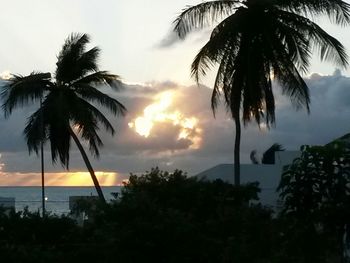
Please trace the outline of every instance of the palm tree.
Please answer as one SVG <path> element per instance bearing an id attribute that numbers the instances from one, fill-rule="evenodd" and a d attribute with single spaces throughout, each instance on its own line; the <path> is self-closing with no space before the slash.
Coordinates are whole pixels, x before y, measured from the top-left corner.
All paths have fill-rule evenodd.
<path id="1" fill-rule="evenodd" d="M 275 143 L 273 145 L 266 150 L 263 154 L 261 162 L 263 164 L 275 164 L 275 153 L 281 151 L 285 151 L 284 147 L 281 144 Z"/>
<path id="2" fill-rule="evenodd" d="M 14 75 L 4 87 L 1 95 L 4 102 L 2 106 L 6 117 L 8 117 L 16 107 L 23 107 L 43 99 L 41 106 L 29 118 L 24 131 L 29 153 L 38 153 L 42 141 L 50 143 L 52 160 L 54 164 L 59 160 L 63 167 L 69 170 L 69 158 L 71 137 L 77 146 L 89 171 L 97 192 L 101 200 L 106 201 L 96 176 L 86 153 L 76 134 L 88 142 L 90 152 L 96 157 L 99 157 L 99 149 L 103 144 L 97 132 L 100 124 L 112 135 L 116 132 L 108 120 L 92 103 L 102 106 L 111 112 L 114 116 L 123 115 L 126 111 L 125 107 L 117 100 L 101 92 L 98 88 L 105 85 L 118 89 L 120 82 L 119 77 L 104 71 L 98 71 L 97 60 L 100 50 L 96 47 L 86 51 L 86 46 L 89 42 L 89 36 L 85 34 L 71 34 L 66 40 L 58 57 L 56 72 L 53 79 L 50 73 L 44 73 L 34 72 L 27 76 Z"/>
<path id="3" fill-rule="evenodd" d="M 250 156 L 250 157 L 252 164 L 259 164 L 261 161 L 261 164 L 275 164 L 275 153 L 279 151 L 285 151 L 284 147 L 280 144 L 279 143 L 275 143 L 269 147 L 263 154 L 261 159 L 260 161 L 256 150 L 251 151 Z"/>
<path id="4" fill-rule="evenodd" d="M 219 102 L 220 95 L 223 94 L 225 103 L 235 122 L 234 173 L 236 186 L 240 184 L 240 161 L 241 117 L 244 125 L 253 119 L 259 124 L 264 121 L 268 128 L 275 122 L 275 102 L 272 88 L 274 80 L 279 83 L 284 94 L 290 97 L 293 104 L 298 108 L 305 107 L 309 113 L 309 89 L 300 74 L 308 72 L 309 62 L 313 49 L 319 51 L 322 60 L 329 60 L 342 67 L 347 66 L 347 56 L 342 44 L 305 16 L 310 15 L 328 14 L 337 24 L 348 24 L 350 20 L 350 5 L 340 0 L 219 0 L 204 2 L 194 6 L 187 7 L 176 19 L 174 29 L 180 38 L 185 38 L 189 32 L 214 24 L 220 20 L 213 30 L 209 40 L 202 48 L 196 56 L 191 67 L 192 73 L 198 84 L 200 79 L 215 64 L 218 68 L 211 100 L 211 105 L 214 115 Z"/>

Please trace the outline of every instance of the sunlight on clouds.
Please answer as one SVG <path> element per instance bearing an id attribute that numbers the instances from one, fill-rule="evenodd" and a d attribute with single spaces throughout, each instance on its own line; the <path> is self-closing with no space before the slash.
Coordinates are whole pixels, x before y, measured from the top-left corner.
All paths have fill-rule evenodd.
<path id="1" fill-rule="evenodd" d="M 261 132 L 267 132 L 268 130 L 267 124 L 265 123 L 260 123 L 260 124 L 259 128 Z"/>
<path id="2" fill-rule="evenodd" d="M 175 98 L 175 91 L 166 91 L 156 95 L 155 102 L 147 106 L 143 111 L 143 116 L 140 116 L 128 124 L 131 129 L 132 129 L 141 136 L 148 138 L 152 134 L 152 130 L 156 123 L 169 123 L 175 126 L 180 127 L 180 131 L 178 135 L 178 140 L 185 139 L 191 140 L 192 144 L 190 148 L 194 149 L 198 149 L 200 145 L 201 139 L 199 135 L 201 133 L 201 129 L 197 127 L 198 125 L 198 119 L 194 117 L 185 117 L 180 111 L 176 110 L 171 110 L 171 107 Z"/>
<path id="3" fill-rule="evenodd" d="M 0 168 L 0 172 L 4 170 L 3 169 L 5 165 L 6 164 L 0 161 Z M 2 154 L 0 154 L 0 159 L 1 161 L 2 155 Z"/>
<path id="4" fill-rule="evenodd" d="M 11 72 L 8 70 L 6 70 L 0 73 L 0 79 L 5 80 L 9 80 L 12 76 Z"/>
<path id="5" fill-rule="evenodd" d="M 45 174 L 45 186 L 94 186 L 89 172 L 66 172 L 54 173 L 50 172 Z M 0 186 L 41 186 L 41 173 L 14 173 L 0 172 Z M 95 172 L 96 175 L 101 186 L 111 186 L 122 185 L 124 178 L 121 177 L 120 174 L 112 172 Z"/>
<path id="6" fill-rule="evenodd" d="M 138 134 L 147 138 L 150 134 L 155 122 L 165 122 L 166 120 L 177 119 L 176 114 L 173 116 L 165 112 L 170 105 L 172 101 L 173 93 L 169 91 L 162 93 L 156 97 L 157 102 L 152 104 L 148 106 L 144 109 L 144 114 L 142 117 L 138 117 L 133 123 L 129 123 L 129 127 L 134 129 Z"/>
<path id="7" fill-rule="evenodd" d="M 65 179 L 61 182 L 56 182 L 55 184 L 63 183 L 64 185 L 77 186 L 89 186 L 93 185 L 93 183 L 89 172 L 70 172 L 64 175 Z M 117 184 L 117 178 L 118 174 L 117 173 L 109 172 L 95 172 L 95 174 L 100 184 L 101 185 L 108 186 L 112 186 Z"/>

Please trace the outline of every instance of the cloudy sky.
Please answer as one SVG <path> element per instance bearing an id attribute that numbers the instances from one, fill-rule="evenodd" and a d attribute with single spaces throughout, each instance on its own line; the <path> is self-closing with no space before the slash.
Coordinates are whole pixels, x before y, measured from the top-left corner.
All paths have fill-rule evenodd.
<path id="1" fill-rule="evenodd" d="M 33 71 L 54 71 L 57 55 L 66 37 L 73 32 L 88 33 L 92 39 L 92 46 L 98 45 L 102 50 L 99 64 L 101 69 L 110 71 L 121 76 L 126 84 L 122 92 L 104 91 L 122 102 L 129 109 L 126 118 L 114 119 L 109 116 L 117 131 L 114 137 L 101 133 L 105 145 L 101 152 L 101 158 L 92 162 L 102 184 L 107 185 L 119 183 L 131 173 L 140 173 L 157 166 L 167 170 L 182 169 L 190 174 L 195 174 L 220 163 L 232 163 L 233 156 L 234 125 L 222 106 L 214 119 L 210 109 L 212 75 L 203 80 L 203 86 L 198 87 L 190 76 L 190 64 L 196 53 L 208 38 L 209 29 L 193 34 L 185 41 L 178 41 L 171 32 L 172 22 L 184 7 L 200 2 L 192 0 L 153 0 L 149 1 L 139 0 L 118 1 L 106 0 L 46 0 L 13 0 L 2 2 L 2 13 L 0 20 L 2 39 L 0 46 L 0 71 L 4 77 L 10 72 L 25 75 Z M 309 73 L 305 77 L 310 89 L 312 102 L 310 116 L 304 111 L 296 111 L 284 97 L 276 90 L 277 107 L 276 111 L 277 125 L 269 131 L 252 123 L 245 128 L 242 135 L 242 162 L 249 163 L 249 153 L 255 149 L 260 153 L 277 141 L 290 150 L 295 150 L 304 144 L 324 144 L 350 131 L 350 70 L 339 71 L 330 63 L 322 63 L 315 57 Z M 23 110 L 18 110 L 7 121 L 0 114 L 0 185 L 40 185 L 40 161 L 36 156 L 29 156 L 22 133 L 27 117 L 38 107 L 34 105 Z M 72 146 L 70 173 L 65 172 L 60 165 L 52 166 L 48 146 L 46 152 L 47 184 L 52 185 L 91 185 L 90 178 L 76 148 Z M 349 28 L 338 28 L 321 18 L 317 21 L 336 37 L 350 50 Z"/>

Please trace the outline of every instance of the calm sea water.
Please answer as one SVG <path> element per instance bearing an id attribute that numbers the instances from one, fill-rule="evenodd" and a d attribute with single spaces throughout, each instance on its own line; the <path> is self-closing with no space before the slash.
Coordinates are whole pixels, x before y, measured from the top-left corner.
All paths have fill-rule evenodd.
<path id="1" fill-rule="evenodd" d="M 46 206 L 46 210 L 59 215 L 65 214 L 69 213 L 69 196 L 86 196 L 97 195 L 96 191 L 94 187 L 45 187 L 45 196 L 47 197 Z M 41 187 L 0 187 L 0 197 L 15 197 L 16 201 L 15 208 L 16 206 L 16 211 L 20 211 L 27 207 L 31 211 L 41 211 L 42 207 L 41 200 Z M 115 192 L 120 193 L 122 187 L 118 186 L 111 187 L 102 187 L 103 192 L 107 201 L 113 199 L 111 193 Z"/>

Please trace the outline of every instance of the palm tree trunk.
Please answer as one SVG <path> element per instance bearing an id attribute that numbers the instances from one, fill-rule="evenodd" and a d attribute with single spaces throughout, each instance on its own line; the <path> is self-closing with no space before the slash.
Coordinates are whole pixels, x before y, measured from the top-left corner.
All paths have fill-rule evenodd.
<path id="1" fill-rule="evenodd" d="M 99 183 L 92 166 L 88 158 L 86 153 L 81 144 L 79 140 L 74 132 L 70 127 L 69 129 L 70 135 L 71 135 L 77 146 L 82 156 L 88 170 L 90 174 L 93 181 L 94 185 L 99 197 L 102 202 L 106 203 L 106 201 Z"/>
<path id="2" fill-rule="evenodd" d="M 43 120 L 44 116 L 43 115 L 43 111 L 41 111 L 40 116 L 40 126 L 41 140 L 40 144 L 41 154 L 41 174 L 42 192 L 42 217 L 44 218 L 46 214 L 45 203 L 45 188 L 44 169 L 44 129 Z M 42 108 L 42 96 L 40 99 L 40 108 Z"/>
<path id="3" fill-rule="evenodd" d="M 234 182 L 236 186 L 239 186 L 240 184 L 240 150 L 241 130 L 241 126 L 240 119 L 239 108 L 235 110 L 234 115 L 235 126 L 236 132 L 235 137 L 234 156 Z"/>

